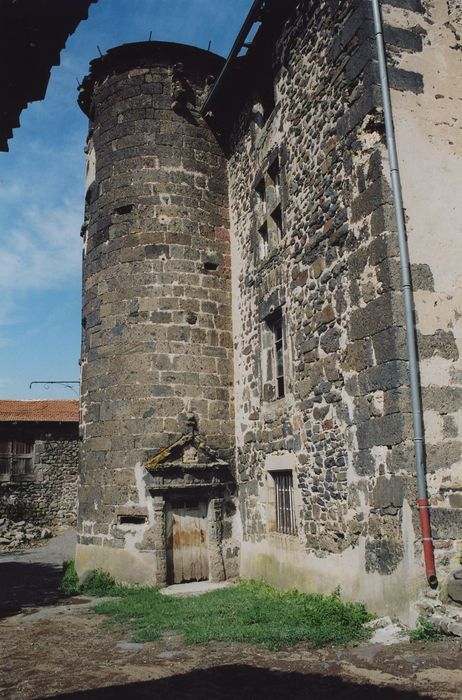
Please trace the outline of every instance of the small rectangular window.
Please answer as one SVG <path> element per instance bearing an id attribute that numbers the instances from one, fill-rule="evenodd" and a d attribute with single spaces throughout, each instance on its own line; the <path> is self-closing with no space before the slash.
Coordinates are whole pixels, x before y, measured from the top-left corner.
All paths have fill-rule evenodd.
<path id="1" fill-rule="evenodd" d="M 264 178 L 261 178 L 255 187 L 256 192 L 259 196 L 262 205 L 264 205 L 265 199 L 265 182 Z"/>
<path id="2" fill-rule="evenodd" d="M 285 393 L 284 366 L 284 344 L 282 315 L 280 315 L 273 320 L 272 325 L 273 340 L 274 344 L 275 364 L 276 390 L 277 397 L 280 398 L 284 397 Z"/>
<path id="3" fill-rule="evenodd" d="M 258 182 L 255 187 L 256 196 L 255 216 L 256 214 L 256 227 L 259 233 L 259 249 L 260 259 L 263 259 L 274 250 L 276 250 L 284 237 L 283 222 L 283 215 L 281 203 L 280 170 L 279 159 L 276 157 L 268 168 L 265 174 Z"/>
<path id="4" fill-rule="evenodd" d="M 119 524 L 130 524 L 139 525 L 143 524 L 147 522 L 147 516 L 143 515 L 135 514 L 129 515 L 119 515 Z"/>
<path id="5" fill-rule="evenodd" d="M 262 323 L 261 334 L 261 347 L 263 390 L 263 401 L 269 401 L 282 398 L 286 395 L 286 384 L 287 358 L 284 319 L 281 307 L 264 319 Z"/>
<path id="6" fill-rule="evenodd" d="M 261 259 L 265 258 L 268 252 L 268 228 L 266 220 L 259 230 L 260 238 L 260 255 Z"/>
<path id="7" fill-rule="evenodd" d="M 271 217 L 273 225 L 274 233 L 276 239 L 279 243 L 281 241 L 284 235 L 282 223 L 282 213 L 280 205 L 272 212 Z"/>
<path id="8" fill-rule="evenodd" d="M 0 481 L 10 480 L 11 466 L 11 442 L 0 442 Z"/>
<path id="9" fill-rule="evenodd" d="M 0 442 L 0 480 L 14 481 L 29 480 L 33 477 L 33 460 L 34 456 L 33 451 L 33 444 L 21 441 Z"/>
<path id="10" fill-rule="evenodd" d="M 31 444 L 20 441 L 13 442 L 12 459 L 12 473 L 14 477 L 28 476 L 32 474 L 33 468 L 33 447 Z"/>
<path id="11" fill-rule="evenodd" d="M 281 471 L 279 472 L 273 472 L 272 475 L 274 481 L 275 497 L 275 517 L 276 531 L 285 534 L 293 535 L 296 534 L 294 499 L 293 478 L 291 471 Z"/>
<path id="12" fill-rule="evenodd" d="M 268 170 L 268 175 L 275 192 L 275 197 L 280 201 L 280 175 L 279 160 L 280 159 L 276 158 L 271 165 Z"/>

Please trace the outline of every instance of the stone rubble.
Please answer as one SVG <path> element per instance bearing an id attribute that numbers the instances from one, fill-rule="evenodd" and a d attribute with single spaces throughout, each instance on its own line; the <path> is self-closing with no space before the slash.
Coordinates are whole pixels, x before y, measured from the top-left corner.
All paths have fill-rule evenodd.
<path id="1" fill-rule="evenodd" d="M 23 520 L 18 522 L 15 522 L 3 516 L 0 520 L 0 550 L 12 550 L 20 548 L 26 544 L 35 543 L 38 541 L 47 539 L 52 536 L 52 531 L 48 528 L 34 525 Z"/>
<path id="2" fill-rule="evenodd" d="M 441 601 L 436 591 L 429 591 L 417 602 L 416 609 L 419 614 L 425 617 L 437 627 L 442 634 L 452 636 L 462 637 L 462 606 Z"/>

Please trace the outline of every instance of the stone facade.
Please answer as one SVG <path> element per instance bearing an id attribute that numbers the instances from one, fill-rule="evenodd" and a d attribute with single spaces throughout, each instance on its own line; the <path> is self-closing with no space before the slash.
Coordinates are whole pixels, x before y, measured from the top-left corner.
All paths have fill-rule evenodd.
<path id="1" fill-rule="evenodd" d="M 322 590 L 340 585 L 346 595 L 360 597 L 376 607 L 379 586 L 388 612 L 400 613 L 418 583 L 415 543 L 415 480 L 412 460 L 403 462 L 402 453 L 412 447 L 403 304 L 400 290 L 398 253 L 387 173 L 388 166 L 374 53 L 372 20 L 368 3 L 303 3 L 303 12 L 294 13 L 275 43 L 271 58 L 277 100 L 272 113 L 263 121 L 258 92 L 249 90 L 241 109 L 245 117 L 232 129 L 229 166 L 235 305 L 237 439 L 240 501 L 244 527 L 240 570 L 247 576 L 264 576 L 282 584 Z M 260 348 L 263 319 L 277 307 L 285 317 L 287 390 L 283 399 L 267 401 L 262 390 Z M 261 255 L 254 192 L 274 158 L 279 160 L 284 235 L 269 255 Z M 268 532 L 267 493 L 271 469 L 290 469 L 294 478 L 297 531 L 291 538 Z M 419 89 L 419 77 L 396 69 L 391 78 L 399 90 Z M 421 40 L 410 33 L 396 39 L 413 47 Z M 426 285 L 425 269 L 415 279 Z"/>
<path id="2" fill-rule="evenodd" d="M 80 99 L 90 122 L 84 268 L 83 420 L 84 438 L 78 564 L 81 573 L 99 562 L 126 579 L 165 581 L 168 553 L 165 509 L 173 494 L 184 496 L 188 486 L 208 502 L 209 560 L 216 578 L 236 572 L 307 590 L 327 591 L 339 586 L 346 597 L 364 600 L 372 609 L 412 621 L 412 603 L 424 582 L 418 517 L 404 308 L 371 5 L 363 1 L 307 0 L 272 4 L 245 58 L 229 69 L 214 94 L 204 121 L 197 110 L 220 64 L 216 57 L 185 47 L 163 44 L 122 46 L 94 63 Z M 386 0 L 382 3 L 406 207 L 424 402 L 429 487 L 440 574 L 450 565 L 461 542 L 460 464 L 460 277 L 454 247 L 460 246 L 457 188 L 460 140 L 456 96 L 461 92 L 453 75 L 446 80 L 436 71 L 447 60 L 460 76 L 456 4 L 439 7 L 416 0 Z M 428 205 L 434 186 L 417 155 L 425 152 L 439 183 L 438 213 L 443 244 L 436 255 L 433 221 Z M 124 508 L 142 509 L 146 519 L 125 534 L 117 524 Z M 186 444 L 197 450 L 192 467 Z"/>
<path id="3" fill-rule="evenodd" d="M 435 538 L 437 568 L 442 572 L 459 564 L 462 527 L 462 326 L 461 316 L 462 296 L 462 276 L 458 262 L 462 253 L 461 225 L 462 209 L 458 184 L 462 159 L 462 136 L 459 105 L 462 86 L 462 67 L 461 42 L 462 25 L 461 2 L 427 3 L 413 7 L 413 13 L 391 5 L 385 12 L 386 21 L 400 32 L 418 31 L 422 39 L 422 48 L 418 53 L 405 51 L 400 47 L 393 52 L 393 60 L 398 68 L 414 71 L 421 75 L 422 89 L 420 93 L 392 93 L 398 150 L 402 164 L 403 191 L 406 209 L 410 256 L 415 268 L 424 273 L 427 281 L 414 289 L 414 297 L 418 338 L 427 454 L 427 479 L 429 487 L 433 533 Z"/>
<path id="4" fill-rule="evenodd" d="M 77 485 L 80 456 L 80 444 L 78 436 L 78 423 L 73 424 L 46 424 L 20 425 L 0 424 L 0 441 L 16 439 L 34 444 L 33 470 L 28 478 L 20 481 L 12 479 L 0 481 L 0 517 L 6 517 L 14 521 L 25 520 L 34 524 L 52 528 L 70 526 L 75 526 L 77 515 Z"/>

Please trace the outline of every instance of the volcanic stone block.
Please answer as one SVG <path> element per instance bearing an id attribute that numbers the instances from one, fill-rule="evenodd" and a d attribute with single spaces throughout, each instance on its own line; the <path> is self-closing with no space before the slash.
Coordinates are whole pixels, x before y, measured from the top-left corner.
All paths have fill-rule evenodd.
<path id="1" fill-rule="evenodd" d="M 462 569 L 458 569 L 449 576 L 447 587 L 447 591 L 450 598 L 456 602 L 462 604 Z"/>

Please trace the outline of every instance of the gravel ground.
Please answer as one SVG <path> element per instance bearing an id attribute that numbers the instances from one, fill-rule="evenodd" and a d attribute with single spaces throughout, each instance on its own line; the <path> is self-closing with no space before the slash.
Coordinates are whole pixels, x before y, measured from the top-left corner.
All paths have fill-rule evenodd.
<path id="1" fill-rule="evenodd" d="M 62 565 L 64 560 L 74 558 L 76 536 L 74 531 L 70 530 L 49 540 L 42 546 L 10 552 L 0 552 L 0 616 L 20 611 L 23 607 L 44 605 L 56 602 L 62 598 L 57 587 L 62 574 Z"/>
<path id="2" fill-rule="evenodd" d="M 50 542 L 42 548 L 0 556 L 1 597 L 5 599 L 3 585 L 5 580 L 10 581 L 9 608 L 0 617 L 0 699 L 5 700 L 34 700 L 51 697 L 72 700 L 128 700 L 134 698 L 163 700 L 278 700 L 289 698 L 293 700 L 388 700 L 447 699 L 462 700 L 462 657 L 460 640 L 450 639 L 430 643 L 364 644 L 356 647 L 315 649 L 305 644 L 277 652 L 238 643 L 212 643 L 206 646 L 187 646 L 180 635 L 167 630 L 159 641 L 135 645 L 121 629 L 103 626 L 104 619 L 89 610 L 89 599 L 71 598 L 63 600 L 56 588 L 63 559 L 73 557 L 73 534 L 69 533 Z M 11 591 L 11 583 L 22 592 L 15 596 Z M 29 570 L 27 581 L 20 577 Z"/>

